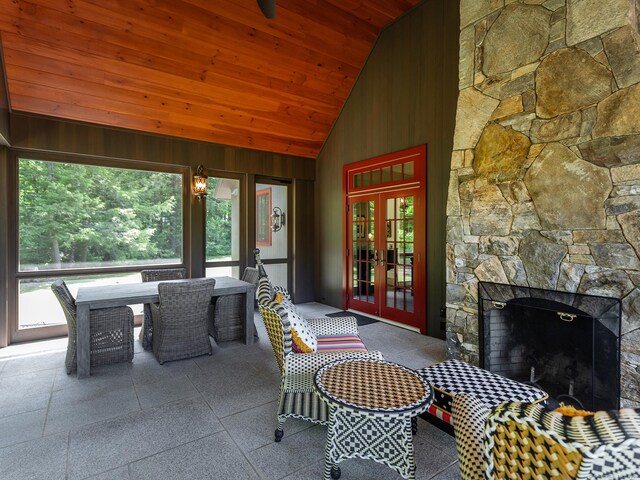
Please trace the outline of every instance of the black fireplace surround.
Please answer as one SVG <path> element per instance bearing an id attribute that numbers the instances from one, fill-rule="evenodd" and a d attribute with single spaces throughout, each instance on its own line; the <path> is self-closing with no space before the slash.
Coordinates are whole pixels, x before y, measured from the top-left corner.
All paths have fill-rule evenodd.
<path id="1" fill-rule="evenodd" d="M 535 385 L 548 393 L 551 407 L 561 403 L 588 410 L 607 410 L 620 408 L 620 360 L 621 304 L 619 299 L 485 282 L 479 282 L 479 341 L 481 366 L 490 371 L 515 380 Z"/>

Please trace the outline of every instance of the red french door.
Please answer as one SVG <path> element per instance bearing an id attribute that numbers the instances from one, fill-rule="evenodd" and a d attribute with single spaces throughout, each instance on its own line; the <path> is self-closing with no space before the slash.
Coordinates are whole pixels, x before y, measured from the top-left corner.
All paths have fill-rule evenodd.
<path id="1" fill-rule="evenodd" d="M 400 164 L 400 171 L 408 170 L 406 156 L 402 156 L 393 162 L 365 162 L 362 166 L 350 165 L 347 176 L 348 185 L 354 186 L 351 194 L 347 191 L 346 284 L 346 307 L 418 328 L 424 333 L 426 328 L 425 307 L 426 292 L 425 285 L 426 215 L 423 183 L 416 180 L 415 165 L 419 159 L 411 157 L 410 175 L 404 174 L 394 181 L 393 170 Z M 377 182 L 371 172 L 368 180 L 363 181 L 366 171 L 379 171 Z M 384 170 L 389 164 L 389 185 L 384 185 Z M 373 193 L 366 190 L 378 190 Z"/>

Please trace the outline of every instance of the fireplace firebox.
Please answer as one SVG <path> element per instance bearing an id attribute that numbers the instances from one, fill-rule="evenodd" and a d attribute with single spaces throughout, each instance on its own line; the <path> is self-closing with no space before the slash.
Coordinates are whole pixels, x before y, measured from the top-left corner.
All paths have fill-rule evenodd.
<path id="1" fill-rule="evenodd" d="M 621 303 L 619 299 L 485 282 L 479 282 L 479 327 L 480 361 L 483 368 L 515 380 L 534 385 L 547 392 L 552 406 L 562 403 L 586 410 L 606 410 L 620 408 L 620 359 Z"/>

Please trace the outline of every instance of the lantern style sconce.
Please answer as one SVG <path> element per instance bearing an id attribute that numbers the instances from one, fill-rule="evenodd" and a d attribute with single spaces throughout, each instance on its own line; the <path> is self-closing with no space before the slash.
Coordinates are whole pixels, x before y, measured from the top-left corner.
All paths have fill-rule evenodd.
<path id="1" fill-rule="evenodd" d="M 282 229 L 286 222 L 285 213 L 278 207 L 274 207 L 273 212 L 271 216 L 272 224 L 272 232 L 276 232 Z"/>
<path id="2" fill-rule="evenodd" d="M 196 173 L 193 178 L 194 191 L 194 195 L 199 199 L 197 200 L 202 200 L 202 198 L 206 197 L 207 193 L 207 185 L 206 187 L 207 180 L 207 176 L 203 174 L 203 166 L 199 165 L 197 168 Z"/>

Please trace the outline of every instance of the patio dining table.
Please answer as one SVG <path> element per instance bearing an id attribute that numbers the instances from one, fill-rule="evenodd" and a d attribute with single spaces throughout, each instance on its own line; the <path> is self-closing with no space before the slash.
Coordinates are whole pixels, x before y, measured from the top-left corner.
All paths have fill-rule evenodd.
<path id="1" fill-rule="evenodd" d="M 87 378 L 90 374 L 90 333 L 89 326 L 90 310 L 112 307 L 149 303 L 155 303 L 159 302 L 158 284 L 163 282 L 147 282 L 136 284 L 122 284 L 105 286 L 83 287 L 78 289 L 76 300 L 77 316 L 77 378 Z M 213 297 L 240 294 L 245 295 L 244 344 L 252 344 L 254 339 L 254 326 L 253 322 L 254 310 L 255 286 L 250 283 L 230 277 L 214 277 L 216 281 Z M 180 282 L 186 280 L 171 280 Z"/>

